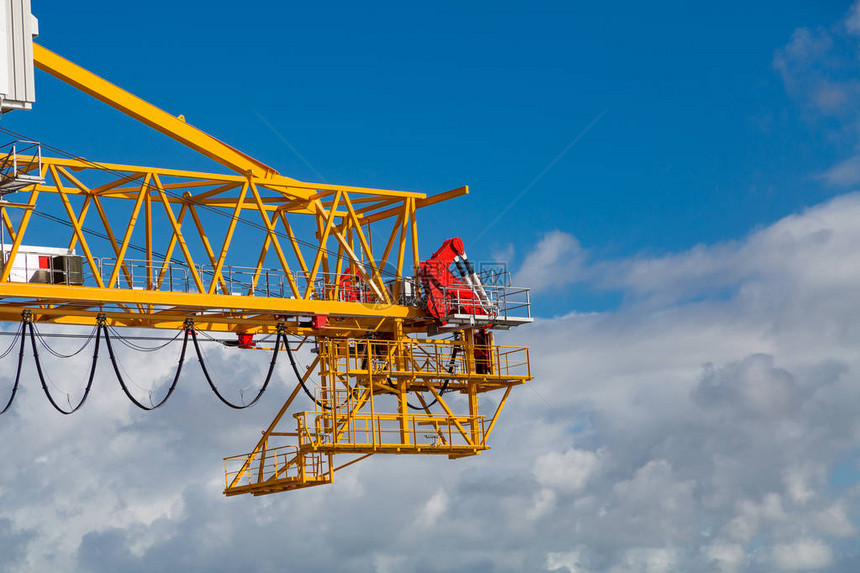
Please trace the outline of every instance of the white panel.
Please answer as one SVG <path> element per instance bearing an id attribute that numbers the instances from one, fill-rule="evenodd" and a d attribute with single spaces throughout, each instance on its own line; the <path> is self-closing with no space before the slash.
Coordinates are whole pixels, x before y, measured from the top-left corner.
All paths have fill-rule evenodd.
<path id="1" fill-rule="evenodd" d="M 38 35 L 38 22 L 30 11 L 30 0 L 0 0 L 0 30 L 5 35 L 0 44 L 0 111 L 5 112 L 11 109 L 30 109 L 32 103 L 35 99 L 32 39 Z"/>

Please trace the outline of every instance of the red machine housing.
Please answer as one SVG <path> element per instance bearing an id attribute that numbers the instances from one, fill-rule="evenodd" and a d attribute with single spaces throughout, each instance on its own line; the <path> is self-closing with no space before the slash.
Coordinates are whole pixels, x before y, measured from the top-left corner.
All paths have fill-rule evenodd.
<path id="1" fill-rule="evenodd" d="M 454 275 L 449 268 L 455 264 L 464 276 L 466 273 L 466 256 L 461 238 L 456 237 L 446 240 L 443 244 L 429 259 L 420 263 L 419 274 L 426 299 L 428 313 L 438 320 L 445 316 L 452 314 L 462 314 L 479 315 L 485 313 L 479 296 L 471 285 Z"/>
<path id="2" fill-rule="evenodd" d="M 348 267 L 340 276 L 339 285 L 339 300 L 346 302 L 357 302 L 361 301 L 361 279 L 357 272 Z"/>

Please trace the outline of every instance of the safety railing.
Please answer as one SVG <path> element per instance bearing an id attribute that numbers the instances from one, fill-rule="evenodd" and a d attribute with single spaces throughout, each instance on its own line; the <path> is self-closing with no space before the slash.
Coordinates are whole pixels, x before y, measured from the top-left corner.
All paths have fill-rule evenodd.
<path id="1" fill-rule="evenodd" d="M 340 389 L 333 393 L 324 389 L 317 388 L 317 402 L 328 407 L 295 414 L 298 426 L 299 448 L 327 451 L 337 450 L 366 452 L 395 449 L 412 449 L 445 453 L 486 448 L 485 440 L 487 421 L 483 415 L 462 415 L 377 412 L 372 406 L 374 397 L 370 395 L 364 403 L 353 391 Z"/>
<path id="2" fill-rule="evenodd" d="M 215 266 L 206 264 L 193 265 L 193 268 L 181 261 L 148 260 L 124 258 L 120 266 L 114 286 L 118 288 L 193 293 L 200 292 L 194 279 L 194 271 L 203 284 L 204 289 L 208 289 L 215 274 Z M 295 284 L 300 295 L 304 295 L 308 284 L 307 278 L 303 272 L 292 271 L 288 274 L 281 269 L 222 265 L 215 292 L 234 295 L 290 298 L 294 296 L 290 283 Z M 341 285 L 341 276 L 331 273 L 319 272 L 313 284 L 312 295 L 314 299 L 347 302 L 382 302 L 375 289 L 362 280 L 348 285 Z M 117 259 L 112 257 L 95 257 L 95 273 L 88 264 L 84 270 L 84 285 L 93 286 L 97 285 L 96 274 L 105 285 L 116 271 Z"/>
<path id="3" fill-rule="evenodd" d="M 520 287 L 482 285 L 479 289 L 460 286 L 441 286 L 436 305 L 443 309 L 442 320 L 454 320 L 471 318 L 479 322 L 502 323 L 531 322 L 532 318 L 530 310 L 530 298 L 529 289 Z"/>
<path id="4" fill-rule="evenodd" d="M 191 266 L 177 261 L 123 259 L 115 287 L 176 292 L 198 292 Z M 221 272 L 216 287 L 216 292 L 227 294 L 286 298 L 293 296 L 286 275 L 282 270 L 226 265 L 221 268 Z M 118 259 L 105 257 L 95 259 L 98 274 L 105 284 L 115 271 Z M 208 288 L 215 274 L 215 267 L 210 265 L 196 265 L 192 268 L 197 274 L 203 284 L 204 288 Z M 92 274 L 88 273 L 86 277 L 95 282 Z"/>
<path id="5" fill-rule="evenodd" d="M 311 481 L 319 479 L 327 479 L 329 472 L 328 456 L 318 452 L 312 452 L 299 453 L 297 446 L 289 445 L 276 448 L 225 458 L 225 480 L 227 489 L 257 484 L 265 481 L 274 479 L 280 481 Z"/>
<path id="6" fill-rule="evenodd" d="M 115 288 L 193 293 L 200 292 L 194 277 L 195 272 L 202 284 L 204 291 L 208 290 L 215 275 L 215 266 L 203 264 L 191 266 L 176 260 L 123 259 L 118 270 L 116 257 L 98 257 L 93 259 L 95 267 L 83 263 L 80 277 L 65 283 L 95 286 L 100 280 L 105 285 L 116 274 Z M 484 285 L 479 292 L 465 287 L 442 287 L 436 295 L 445 314 L 442 319 L 452 321 L 471 317 L 481 323 L 511 324 L 531 321 L 529 289 L 516 287 Z M 233 295 L 290 298 L 294 296 L 292 285 L 296 285 L 299 294 L 303 295 L 307 289 L 308 282 L 304 273 L 292 271 L 288 274 L 281 269 L 222 265 L 214 292 Z M 320 272 L 314 282 L 312 291 L 314 299 L 347 302 L 379 303 L 384 300 L 383 291 L 362 280 L 354 280 L 342 285 L 343 275 Z M 417 280 L 406 276 L 402 281 L 397 303 L 415 306 L 422 304 L 422 294 Z M 388 281 L 382 287 L 391 302 L 394 297 L 394 281 Z M 10 276 L 10 282 L 22 281 Z"/>
<path id="7" fill-rule="evenodd" d="M 32 141 L 20 140 L 0 146 L 0 190 L 0 196 L 17 191 L 30 185 L 45 182 L 41 175 L 42 169 L 42 157 L 40 143 Z"/>
<path id="8" fill-rule="evenodd" d="M 530 378 L 529 347 L 486 345 L 466 345 L 464 341 L 408 339 L 399 342 L 384 340 L 362 339 L 330 339 L 319 341 L 320 359 L 333 370 L 332 374 L 343 374 L 358 378 L 369 376 L 416 377 L 424 379 L 463 379 L 481 376 L 487 379 L 514 380 Z"/>

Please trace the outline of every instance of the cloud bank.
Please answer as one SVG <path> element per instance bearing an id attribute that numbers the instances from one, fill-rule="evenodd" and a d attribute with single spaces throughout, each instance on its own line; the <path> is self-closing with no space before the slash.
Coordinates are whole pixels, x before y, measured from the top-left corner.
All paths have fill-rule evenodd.
<path id="1" fill-rule="evenodd" d="M 535 382 L 515 390 L 491 440 L 494 449 L 476 458 L 457 460 L 378 456 L 341 472 L 332 486 L 258 498 L 222 498 L 221 457 L 247 450 L 278 408 L 292 378 L 287 366 L 259 407 L 237 414 L 218 405 L 191 362 L 175 399 L 155 414 L 137 413 L 116 388 L 107 368 L 100 371 L 92 401 L 78 415 L 63 417 L 50 410 L 31 371 L 13 411 L 0 420 L 4 462 L 0 467 L 0 570 L 5 571 L 212 571 L 305 569 L 339 571 L 544 571 L 596 572 L 857 570 L 860 415 L 860 224 L 860 195 L 850 194 L 791 216 L 736 242 L 700 246 L 687 252 L 611 261 L 590 261 L 575 238 L 558 231 L 536 245 L 528 261 L 556 262 L 573 252 L 578 270 L 566 280 L 624 292 L 626 301 L 617 311 L 546 318 L 503 337 L 502 343 L 531 345 Z M 228 350 L 209 350 L 231 391 L 260 379 L 268 357 Z M 170 347 L 154 357 L 122 356 L 142 395 L 150 383 L 169 379 L 177 351 Z M 55 387 L 71 391 L 79 387 L 87 359 L 74 363 L 49 362 Z M 549 281 L 544 297 L 564 283 Z M 9 388 L 9 367 L 0 378 Z"/>
<path id="2" fill-rule="evenodd" d="M 193 361 L 186 366 L 180 388 L 163 410 L 142 414 L 126 400 L 103 363 L 92 398 L 81 413 L 64 418 L 50 409 L 30 368 L 14 408 L 0 419 L 0 572 L 237 571 L 425 572 L 430 571 L 609 573 L 826 571 L 852 573 L 860 569 L 858 506 L 860 470 L 860 194 L 847 194 L 772 224 L 740 240 L 696 247 L 687 251 L 619 260 L 596 260 L 572 234 L 553 230 L 532 247 L 515 277 L 538 297 L 549 297 L 573 284 L 623 294 L 623 303 L 614 311 L 543 318 L 499 338 L 501 343 L 531 345 L 533 382 L 514 391 L 491 439 L 492 451 L 461 461 L 381 455 L 338 473 L 334 485 L 257 498 L 223 498 L 223 457 L 250 449 L 287 396 L 293 373 L 282 363 L 272 389 L 252 411 L 228 411 L 211 395 Z M 828 29 L 799 29 L 773 59 L 787 89 L 810 115 L 838 124 L 838 136 L 860 145 L 857 60 L 838 56 L 858 49 L 860 11 L 855 7 L 843 21 Z M 263 377 L 268 356 L 213 348 L 210 354 L 231 398 Z M 138 396 L 159 395 L 177 362 L 175 347 L 148 356 L 121 355 Z M 80 392 L 88 359 L 81 355 L 70 361 L 46 360 L 55 392 Z M 853 154 L 822 175 L 835 186 L 860 183 L 860 154 Z M 14 355 L 0 362 L 0 388 L 10 388 Z"/>

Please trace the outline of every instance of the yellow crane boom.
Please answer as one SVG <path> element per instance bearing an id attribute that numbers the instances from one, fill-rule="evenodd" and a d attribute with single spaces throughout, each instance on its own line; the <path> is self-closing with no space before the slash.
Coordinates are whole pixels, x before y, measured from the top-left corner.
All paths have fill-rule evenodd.
<path id="1" fill-rule="evenodd" d="M 437 194 L 301 182 L 291 178 L 35 43 L 31 48 L 36 67 L 216 161 L 237 174 L 222 174 L 96 162 L 76 157 L 43 157 L 40 152 L 21 154 L 16 147 L 0 159 L 0 224 L 3 239 L 0 278 L 0 320 L 63 324 L 133 327 L 234 332 L 246 347 L 256 334 L 277 334 L 275 345 L 287 351 L 298 381 L 292 393 L 251 453 L 225 459 L 225 493 L 259 495 L 332 482 L 334 472 L 373 454 L 443 454 L 455 459 L 481 453 L 513 386 L 531 379 L 528 348 L 496 346 L 492 331 L 531 321 L 527 290 L 500 285 L 480 285 L 481 311 L 455 300 L 449 317 L 428 313 L 428 285 L 419 280 L 418 209 L 467 194 L 467 186 Z M 288 337 L 315 345 L 316 359 L 303 373 L 296 365 Z M 495 390 L 504 394 L 489 417 L 479 412 L 479 395 Z M 313 399 L 314 409 L 286 416 L 302 389 Z M 69 241 L 49 248 L 41 244 L 66 227 Z M 475 287 L 479 277 L 473 272 L 464 283 Z M 449 400 L 449 394 L 463 395 L 464 401 Z M 349 459 L 335 466 L 334 456 Z M 318 385 L 308 389 L 315 374 Z"/>
<path id="2" fill-rule="evenodd" d="M 36 67 L 154 129 L 172 138 L 217 162 L 241 174 L 248 174 L 260 179 L 271 180 L 291 181 L 291 179 L 280 176 L 276 170 L 193 126 L 105 80 L 42 46 L 33 43 L 33 58 Z"/>

